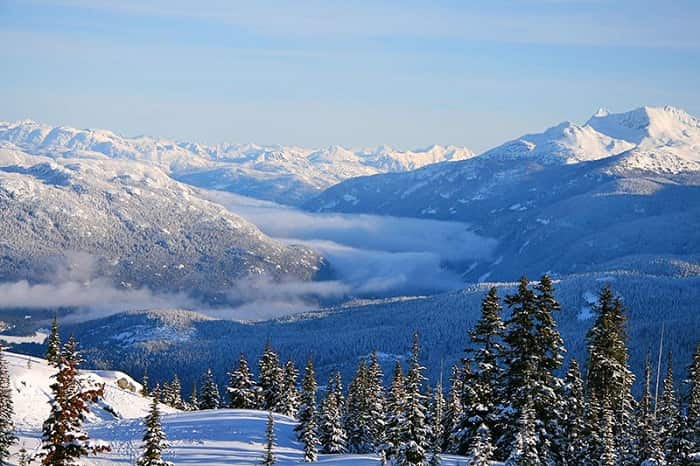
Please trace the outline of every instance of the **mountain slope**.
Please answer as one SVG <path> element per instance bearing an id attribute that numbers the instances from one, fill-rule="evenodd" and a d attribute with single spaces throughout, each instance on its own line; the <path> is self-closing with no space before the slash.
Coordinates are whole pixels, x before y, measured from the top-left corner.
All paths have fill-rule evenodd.
<path id="1" fill-rule="evenodd" d="M 322 259 L 309 248 L 285 245 L 267 237 L 253 225 L 216 204 L 205 200 L 189 187 L 173 180 L 158 168 L 139 163 L 110 160 L 60 158 L 56 159 L 28 155 L 18 150 L 0 148 L 0 209 L 3 213 L 0 228 L 0 283 L 26 280 L 30 282 L 85 281 L 97 277 L 123 289 L 148 288 L 155 291 L 178 292 L 214 299 L 222 297 L 236 279 L 266 275 L 273 279 L 309 280 L 315 277 L 324 265 Z"/>
<path id="2" fill-rule="evenodd" d="M 332 187 L 305 205 L 309 210 L 371 213 L 465 221 L 471 224 L 477 233 L 498 239 L 500 246 L 489 263 L 471 264 L 465 278 L 475 281 L 486 278 L 513 279 L 518 272 L 534 275 L 547 271 L 566 273 L 601 269 L 606 262 L 636 255 L 691 255 L 700 253 L 700 241 L 695 233 L 700 223 L 700 122 L 681 110 L 666 107 L 640 109 L 624 114 L 597 113 L 585 126 L 563 124 L 536 135 L 527 135 L 468 160 L 425 167 L 416 171 L 352 179 Z"/>
<path id="3" fill-rule="evenodd" d="M 399 151 L 387 146 L 351 150 L 336 146 L 318 150 L 283 146 L 260 146 L 252 144 L 223 144 L 211 146 L 188 142 L 176 142 L 165 139 L 141 136 L 130 138 L 120 136 L 110 131 L 48 126 L 28 120 L 13 122 L 0 122 L 0 141 L 11 143 L 28 153 L 58 158 L 105 158 L 146 162 L 159 167 L 174 177 L 192 185 L 212 189 L 217 189 L 287 204 L 296 204 L 347 178 L 381 173 L 411 170 L 428 164 L 469 158 L 474 154 L 467 149 L 453 146 L 434 146 L 414 151 Z"/>

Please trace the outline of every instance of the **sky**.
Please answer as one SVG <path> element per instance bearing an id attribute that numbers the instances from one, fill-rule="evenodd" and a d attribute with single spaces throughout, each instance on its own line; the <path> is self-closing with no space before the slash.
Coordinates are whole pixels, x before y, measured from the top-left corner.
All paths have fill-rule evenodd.
<path id="1" fill-rule="evenodd" d="M 129 136 L 143 134 L 208 143 L 227 142 L 296 145 L 320 147 L 332 144 L 360 147 L 388 144 L 402 149 L 419 148 L 436 143 L 464 145 L 478 152 L 527 132 L 540 131 L 563 120 L 583 122 L 601 106 L 620 112 L 644 105 L 674 105 L 700 116 L 700 31 L 700 2 L 693 0 L 630 0 L 340 1 L 123 0 L 0 0 L 0 121 L 28 118 L 51 124 L 110 129 Z"/>

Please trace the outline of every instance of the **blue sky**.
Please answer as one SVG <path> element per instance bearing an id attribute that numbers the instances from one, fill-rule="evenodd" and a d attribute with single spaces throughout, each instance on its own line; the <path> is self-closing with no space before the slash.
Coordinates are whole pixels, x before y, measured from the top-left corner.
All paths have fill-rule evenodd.
<path id="1" fill-rule="evenodd" d="M 126 135 L 147 134 L 212 143 L 227 141 L 323 146 L 334 143 L 350 146 L 389 144 L 405 149 L 437 143 L 465 145 L 479 151 L 526 132 L 538 131 L 564 120 L 583 122 L 600 106 L 619 112 L 643 105 L 676 105 L 700 116 L 700 1 L 611 0 L 369 1 L 284 1 L 176 0 L 0 0 L 0 119 L 30 118 L 48 123 L 112 129 Z"/>

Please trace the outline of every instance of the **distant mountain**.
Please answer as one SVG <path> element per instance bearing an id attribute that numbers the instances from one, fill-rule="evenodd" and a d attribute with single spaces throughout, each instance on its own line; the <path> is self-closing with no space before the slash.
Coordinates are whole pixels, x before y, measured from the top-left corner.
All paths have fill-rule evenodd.
<path id="1" fill-rule="evenodd" d="M 321 150 L 282 146 L 260 146 L 252 144 L 233 144 L 207 145 L 141 136 L 130 138 L 118 135 L 110 131 L 48 126 L 28 120 L 13 122 L 0 122 L 0 141 L 13 144 L 25 152 L 57 158 L 105 158 L 146 162 L 159 167 L 177 179 L 196 186 L 227 191 L 286 204 L 298 204 L 328 187 L 349 178 L 380 173 L 405 171 L 440 162 L 465 159 L 474 155 L 464 147 L 436 145 L 413 151 L 401 151 L 385 146 L 369 149 L 348 149 L 335 145 Z"/>
<path id="2" fill-rule="evenodd" d="M 464 265 L 466 279 L 476 281 L 491 279 L 511 279 L 524 272 L 535 276 L 545 271 L 563 274 L 606 269 L 612 265 L 624 263 L 636 270 L 653 269 L 656 259 L 675 260 L 694 265 L 700 252 L 700 153 L 700 120 L 679 109 L 643 107 L 620 115 L 600 110 L 583 126 L 564 123 L 537 134 L 526 135 L 467 160 L 428 166 L 414 171 L 351 179 L 332 187 L 304 205 L 308 210 L 368 213 L 464 221 L 480 234 L 498 239 L 499 246 L 490 261 Z"/>
<path id="3" fill-rule="evenodd" d="M 170 178 L 159 168 L 139 163 L 93 158 L 49 158 L 0 147 L 0 282 L 53 282 L 70 279 L 76 254 L 86 271 L 77 279 L 80 283 L 97 277 L 121 289 L 148 288 L 153 291 L 182 293 L 212 300 L 224 299 L 226 291 L 240 278 L 266 276 L 272 279 L 312 280 L 326 267 L 323 258 L 307 247 L 285 245 L 266 236 L 257 227 L 219 205 L 203 199 L 191 188 Z"/>

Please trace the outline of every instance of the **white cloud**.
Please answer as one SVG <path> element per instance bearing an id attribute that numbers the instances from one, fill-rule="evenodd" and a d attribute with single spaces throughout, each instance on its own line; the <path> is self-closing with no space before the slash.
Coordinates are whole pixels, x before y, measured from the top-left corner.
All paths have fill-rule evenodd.
<path id="1" fill-rule="evenodd" d="M 462 286 L 463 282 L 457 273 L 447 267 L 447 263 L 488 260 L 497 243 L 494 239 L 482 237 L 469 230 L 469 225 L 463 223 L 369 215 L 327 214 L 315 214 L 227 193 L 207 192 L 208 197 L 255 224 L 265 233 L 288 243 L 302 243 L 314 248 L 327 258 L 336 274 L 336 278 L 346 286 L 346 294 L 384 296 L 444 291 Z"/>
<path id="2" fill-rule="evenodd" d="M 44 283 L 32 284 L 25 280 L 16 282 L 0 283 L 0 309 L 18 308 L 35 309 L 42 309 L 64 307 L 73 307 L 88 310 L 91 318 L 132 309 L 155 308 L 185 308 L 194 306 L 196 302 L 182 294 L 165 294 L 155 293 L 146 288 L 136 289 L 117 289 L 106 280 L 98 279 L 86 282 L 69 281 L 57 283 Z"/>

